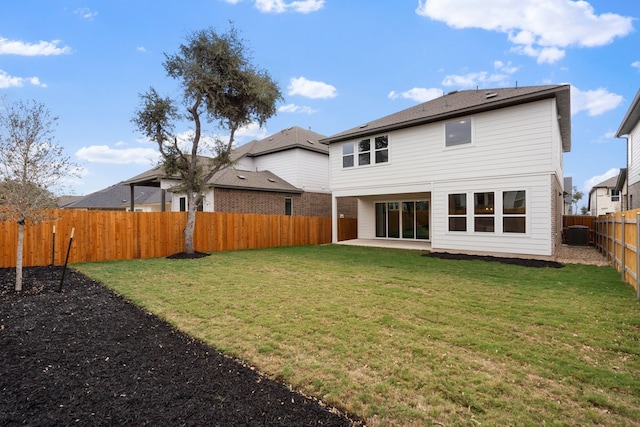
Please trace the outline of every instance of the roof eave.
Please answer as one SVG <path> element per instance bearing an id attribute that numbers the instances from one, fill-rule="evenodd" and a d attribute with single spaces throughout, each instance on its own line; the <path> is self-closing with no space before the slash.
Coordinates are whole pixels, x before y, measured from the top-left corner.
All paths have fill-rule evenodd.
<path id="1" fill-rule="evenodd" d="M 322 139 L 319 142 L 326 145 L 330 144 L 397 130 L 441 121 L 471 114 L 480 113 L 555 97 L 558 100 L 557 105 L 563 143 L 563 150 L 566 152 L 570 151 L 571 145 L 570 98 L 570 85 L 562 85 L 531 94 L 527 94 L 498 100 L 494 102 L 477 105 L 415 119 L 369 129 L 365 129 L 334 138 L 330 137 Z"/>
<path id="2" fill-rule="evenodd" d="M 637 93 L 630 107 L 625 115 L 617 132 L 616 133 L 616 137 L 619 138 L 626 135 L 629 135 L 630 133 L 640 120 L 640 89 Z"/>

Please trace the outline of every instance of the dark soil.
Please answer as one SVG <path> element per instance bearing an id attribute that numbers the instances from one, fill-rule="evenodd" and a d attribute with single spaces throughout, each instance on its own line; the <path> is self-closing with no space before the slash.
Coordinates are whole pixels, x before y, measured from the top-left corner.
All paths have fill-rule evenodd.
<path id="1" fill-rule="evenodd" d="M 149 313 L 145 312 L 79 272 L 68 269 L 61 293 L 55 292 L 61 277 L 61 268 L 40 267 L 24 269 L 23 293 L 13 292 L 15 269 L 0 269 L 0 426 L 146 426 L 351 426 L 359 424 L 314 400 L 301 395 L 182 333 Z"/>
<path id="2" fill-rule="evenodd" d="M 192 253 L 182 252 L 181 252 L 167 256 L 166 258 L 169 259 L 197 259 L 205 257 L 210 256 L 210 253 L 198 252 L 196 251 Z"/>
<path id="3" fill-rule="evenodd" d="M 504 257 L 484 256 L 461 254 L 457 254 L 442 252 L 431 252 L 429 253 L 425 253 L 424 256 L 444 259 L 457 260 L 479 260 L 493 262 L 497 262 L 514 265 L 537 268 L 561 268 L 565 265 L 554 261 L 550 261 L 533 259 L 525 259 Z"/>

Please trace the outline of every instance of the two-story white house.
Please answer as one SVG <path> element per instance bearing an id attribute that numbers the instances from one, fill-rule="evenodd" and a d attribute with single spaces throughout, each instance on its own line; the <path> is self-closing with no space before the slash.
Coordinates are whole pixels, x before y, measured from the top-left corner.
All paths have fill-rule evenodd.
<path id="1" fill-rule="evenodd" d="M 626 114 L 616 134 L 617 138 L 626 138 L 627 152 L 627 165 L 624 169 L 626 181 L 623 188 L 620 184 L 617 189 L 623 193 L 623 210 L 640 208 L 640 91 L 639 89 Z"/>
<path id="2" fill-rule="evenodd" d="M 588 210 L 592 216 L 597 216 L 621 211 L 621 191 L 617 189 L 619 177 L 617 174 L 616 176 L 601 182 L 591 188 L 589 192 L 588 206 Z"/>
<path id="3" fill-rule="evenodd" d="M 570 85 L 547 85 L 541 86 L 457 91 L 334 135 L 320 141 L 329 146 L 333 217 L 333 241 L 337 242 L 338 201 L 345 197 L 358 198 L 358 239 L 406 240 L 433 251 L 506 254 L 517 256 L 553 257 L 561 244 L 563 202 L 563 154 L 571 149 Z"/>

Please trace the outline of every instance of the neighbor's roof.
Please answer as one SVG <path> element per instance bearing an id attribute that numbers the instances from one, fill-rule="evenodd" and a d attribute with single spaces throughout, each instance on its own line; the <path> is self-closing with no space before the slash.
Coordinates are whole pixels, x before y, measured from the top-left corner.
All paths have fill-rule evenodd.
<path id="1" fill-rule="evenodd" d="M 269 171 L 261 171 L 257 172 L 251 171 L 238 170 L 231 168 L 226 168 L 216 173 L 209 181 L 208 184 L 216 188 L 227 188 L 260 191 L 269 191 L 295 193 L 301 193 L 304 192 L 296 187 Z"/>
<path id="2" fill-rule="evenodd" d="M 624 135 L 628 135 L 638 123 L 640 120 L 640 91 L 639 89 L 627 112 L 615 136 L 619 138 Z"/>
<path id="3" fill-rule="evenodd" d="M 616 175 L 593 186 L 590 191 L 589 194 L 593 193 L 596 189 L 601 188 L 611 188 L 615 189 L 617 184 L 618 179 L 618 175 Z"/>
<path id="4" fill-rule="evenodd" d="M 522 87 L 454 91 L 432 100 L 336 134 L 320 141 L 324 144 L 328 144 L 419 125 L 440 121 L 471 114 L 498 109 L 555 97 L 557 101 L 560 129 L 563 145 L 563 151 L 568 152 L 571 148 L 570 85 L 545 85 Z"/>
<path id="5" fill-rule="evenodd" d="M 323 153 L 328 155 L 328 146 L 318 143 L 321 139 L 326 138 L 326 136 L 297 126 L 293 126 L 282 130 L 261 140 L 254 140 L 239 147 L 233 150 L 231 158 L 235 160 L 243 156 L 254 157 L 286 150 L 297 148 Z"/>
<path id="6" fill-rule="evenodd" d="M 75 201 L 64 206 L 64 208 L 75 209 L 124 209 L 130 205 L 130 186 L 122 182 L 117 184 L 87 195 Z M 148 204 L 161 203 L 161 190 L 156 187 L 135 187 L 134 194 L 136 204 Z M 169 193 L 166 198 L 167 202 L 171 200 Z"/>
<path id="7" fill-rule="evenodd" d="M 268 137 L 261 140 L 254 140 L 243 145 L 233 150 L 231 154 L 231 159 L 235 161 L 243 157 L 255 157 L 296 148 L 299 148 L 328 155 L 328 146 L 318 143 L 323 138 L 327 136 L 295 126 L 285 129 Z M 137 175 L 123 182 L 127 184 L 154 186 L 160 186 L 161 179 L 168 178 L 162 164 Z M 200 156 L 204 159 L 212 159 L 204 157 Z"/>

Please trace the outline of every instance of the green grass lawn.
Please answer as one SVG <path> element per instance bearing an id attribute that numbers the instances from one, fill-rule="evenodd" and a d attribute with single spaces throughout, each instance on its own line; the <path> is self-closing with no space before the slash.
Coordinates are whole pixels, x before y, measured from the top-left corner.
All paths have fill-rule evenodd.
<path id="1" fill-rule="evenodd" d="M 537 269 L 479 261 L 454 261 L 425 257 L 416 251 L 331 245 L 215 253 L 199 260 L 158 259 L 78 264 L 73 266 L 189 334 L 295 388 L 366 420 L 369 426 L 388 425 L 640 425 L 640 305 L 635 300 L 635 289 L 620 281 L 620 274 L 608 267 L 569 265 L 560 269 Z"/>

